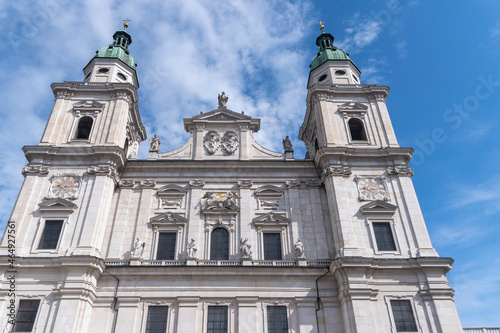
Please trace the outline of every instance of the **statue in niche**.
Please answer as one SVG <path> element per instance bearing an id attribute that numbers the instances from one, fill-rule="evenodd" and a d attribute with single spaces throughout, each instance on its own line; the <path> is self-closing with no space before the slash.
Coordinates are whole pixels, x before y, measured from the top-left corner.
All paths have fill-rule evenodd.
<path id="1" fill-rule="evenodd" d="M 160 144 L 161 143 L 160 140 L 156 134 L 155 134 L 153 138 L 150 138 L 150 152 L 159 152 Z"/>
<path id="2" fill-rule="evenodd" d="M 137 142 L 133 142 L 131 146 L 131 150 L 128 156 L 129 159 L 136 159 L 138 154 L 139 143 Z"/>
<path id="3" fill-rule="evenodd" d="M 139 238 L 137 238 L 133 248 L 132 257 L 136 258 L 140 258 L 142 255 L 144 250 L 145 244 L 145 242 L 141 242 Z"/>
<path id="4" fill-rule="evenodd" d="M 251 246 L 249 243 L 248 239 L 246 237 L 245 239 L 241 238 L 240 241 L 240 251 L 242 258 L 251 258 L 252 256 Z"/>
<path id="5" fill-rule="evenodd" d="M 187 250 L 187 254 L 188 258 L 196 258 L 197 247 L 196 246 L 195 241 L 192 237 L 191 240 L 188 245 Z"/>
<path id="6" fill-rule="evenodd" d="M 228 100 L 228 96 L 226 96 L 224 90 L 221 95 L 220 93 L 218 96 L 218 102 L 219 108 L 226 108 L 226 105 Z"/>
<path id="7" fill-rule="evenodd" d="M 289 140 L 289 136 L 286 136 L 285 140 L 284 138 L 283 141 L 283 145 L 285 152 L 293 152 L 292 144 L 290 138 Z"/>
<path id="8" fill-rule="evenodd" d="M 295 243 L 294 247 L 295 253 L 297 258 L 305 258 L 304 255 L 304 246 L 300 239 L 301 238 L 297 238 L 297 240 Z"/>

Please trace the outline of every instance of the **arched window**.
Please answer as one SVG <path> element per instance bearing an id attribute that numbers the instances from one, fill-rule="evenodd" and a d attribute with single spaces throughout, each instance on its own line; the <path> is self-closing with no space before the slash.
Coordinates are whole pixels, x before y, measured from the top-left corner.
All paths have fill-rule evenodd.
<path id="1" fill-rule="evenodd" d="M 212 231 L 211 235 L 210 252 L 210 260 L 229 260 L 229 234 L 227 230 L 223 228 L 217 228 Z"/>
<path id="2" fill-rule="evenodd" d="M 362 121 L 356 118 L 351 118 L 348 123 L 352 141 L 365 141 L 368 139 L 367 138 L 363 123 Z"/>
<path id="3" fill-rule="evenodd" d="M 76 136 L 76 139 L 87 139 L 89 138 L 93 123 L 93 118 L 87 116 L 81 118 L 78 124 Z"/>

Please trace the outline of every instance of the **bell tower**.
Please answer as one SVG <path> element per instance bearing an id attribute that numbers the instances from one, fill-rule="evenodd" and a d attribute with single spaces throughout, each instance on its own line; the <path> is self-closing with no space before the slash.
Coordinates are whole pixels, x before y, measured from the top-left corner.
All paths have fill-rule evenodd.
<path id="1" fill-rule="evenodd" d="M 139 114 L 137 93 L 138 85 L 135 61 L 128 48 L 132 41 L 131 37 L 125 30 L 116 32 L 113 36 L 113 43 L 100 49 L 83 70 L 85 77 L 84 81 L 55 83 L 51 85 L 55 98 L 54 104 L 39 145 L 23 147 L 28 164 L 24 169 L 26 192 L 34 217 L 24 216 L 25 208 L 16 206 L 13 215 L 20 214 L 17 220 L 27 243 L 44 231 L 43 220 L 51 221 L 54 217 L 58 221 L 65 221 L 63 225 L 64 231 L 57 246 L 52 243 L 50 253 L 56 254 L 101 256 L 104 231 L 113 193 L 126 166 L 129 159 L 136 159 L 139 143 L 146 139 L 146 133 Z M 37 244 L 31 246 L 31 252 L 45 253 Z M 37 227 L 32 218 L 40 218 L 42 227 Z M 26 246 L 20 251 L 30 251 L 30 246 Z M 60 207 L 67 207 L 66 211 Z"/>

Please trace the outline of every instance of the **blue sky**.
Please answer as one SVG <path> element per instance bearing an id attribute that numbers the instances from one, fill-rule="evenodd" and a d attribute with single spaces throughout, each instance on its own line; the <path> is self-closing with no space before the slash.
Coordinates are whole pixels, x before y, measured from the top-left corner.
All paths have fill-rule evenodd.
<path id="1" fill-rule="evenodd" d="M 92 0 L 81 3 L 64 0 L 26 1 L 0 1 L 0 45 L 2 52 L 0 59 L 0 132 L 4 161 L 0 166 L 0 213 L 2 230 L 8 219 L 23 179 L 20 172 L 26 162 L 21 150 L 22 145 L 38 144 L 53 103 L 51 82 L 83 81 L 82 69 L 99 48 L 110 43 L 112 34 L 121 28 L 122 19 L 132 18 L 128 31 L 134 39 L 130 49 L 138 64 L 138 73 L 141 86 L 139 107 L 149 138 L 156 132 L 162 140 L 161 150 L 166 151 L 180 146 L 189 137 L 182 127 L 182 119 L 217 107 L 217 94 L 224 90 L 230 96 L 228 107 L 262 119 L 261 131 L 256 135 L 258 141 L 270 149 L 281 150 L 281 139 L 289 134 L 299 159 L 304 156 L 304 145 L 296 138 L 305 112 L 306 83 L 309 63 L 317 51 L 315 39 L 320 32 L 316 21 L 326 21 L 326 31 L 334 34 L 336 44 L 348 52 L 362 72 L 361 82 L 391 86 L 387 104 L 400 145 L 413 147 L 416 151 L 411 164 L 415 171 L 413 180 L 434 246 L 440 255 L 456 259 L 448 278 L 456 292 L 455 300 L 463 326 L 500 326 L 500 255 L 500 174 L 497 163 L 500 159 L 499 118 L 497 114 L 500 103 L 500 25 L 498 1 L 395 1 L 216 1 L 103 1 Z M 142 143 L 139 156 L 146 157 L 147 143 Z"/>

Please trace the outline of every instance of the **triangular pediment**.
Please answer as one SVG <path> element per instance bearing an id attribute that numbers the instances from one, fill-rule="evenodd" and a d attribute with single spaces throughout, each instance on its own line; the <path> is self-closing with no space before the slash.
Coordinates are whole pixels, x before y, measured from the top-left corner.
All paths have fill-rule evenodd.
<path id="1" fill-rule="evenodd" d="M 351 111 L 355 112 L 366 111 L 368 108 L 368 106 L 364 104 L 356 102 L 349 102 L 338 106 L 339 111 Z"/>
<path id="2" fill-rule="evenodd" d="M 288 219 L 284 214 L 281 214 L 272 212 L 270 213 L 261 215 L 253 219 L 252 221 L 256 226 L 275 225 L 287 225 L 290 221 L 289 217 Z"/>
<path id="3" fill-rule="evenodd" d="M 367 215 L 368 214 L 388 214 L 393 215 L 397 209 L 397 206 L 391 204 L 384 201 L 377 200 L 366 204 L 362 206 L 361 206 L 360 210 L 363 214 Z"/>
<path id="4" fill-rule="evenodd" d="M 96 101 L 91 100 L 89 101 L 81 101 L 77 102 L 72 106 L 76 109 L 98 109 L 102 109 L 104 106 L 105 105 L 101 103 Z"/>
<path id="5" fill-rule="evenodd" d="M 218 109 L 205 113 L 200 114 L 191 118 L 194 120 L 219 121 L 228 121 L 247 120 L 252 120 L 252 117 L 247 115 L 230 110 L 226 109 Z"/>
<path id="6" fill-rule="evenodd" d="M 183 216 L 179 214 L 168 211 L 168 212 L 160 214 L 155 216 L 150 219 L 150 223 L 153 225 L 157 225 L 162 224 L 160 225 L 171 224 L 185 224 L 188 220 Z"/>
<path id="7" fill-rule="evenodd" d="M 50 199 L 39 204 L 39 208 L 41 212 L 52 212 L 65 213 L 70 214 L 71 213 L 79 207 L 75 204 L 65 199 L 59 198 L 53 198 L 55 199 Z"/>
<path id="8" fill-rule="evenodd" d="M 264 185 L 255 190 L 255 195 L 259 197 L 262 196 L 276 196 L 281 197 L 284 193 L 283 189 L 280 188 L 276 186 L 270 185 Z"/>

